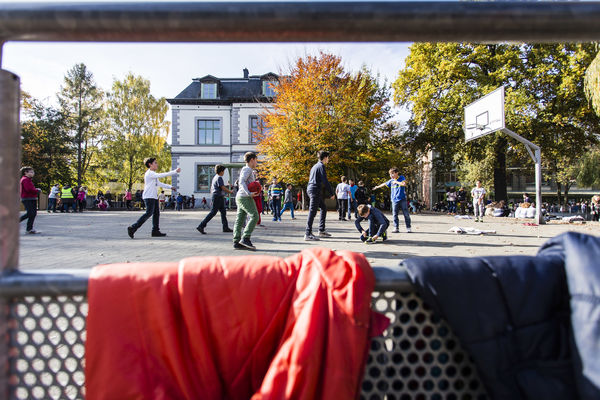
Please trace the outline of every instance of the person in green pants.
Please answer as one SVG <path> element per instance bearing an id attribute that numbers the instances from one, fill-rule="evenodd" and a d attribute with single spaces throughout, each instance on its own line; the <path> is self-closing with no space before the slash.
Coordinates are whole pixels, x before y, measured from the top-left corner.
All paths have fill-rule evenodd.
<path id="1" fill-rule="evenodd" d="M 234 249 L 255 250 L 256 248 L 252 243 L 250 239 L 252 233 L 258 221 L 259 217 L 258 211 L 253 197 L 259 195 L 259 192 L 252 192 L 248 189 L 248 185 L 256 180 L 254 170 L 257 165 L 257 157 L 255 153 L 251 152 L 247 152 L 244 156 L 246 166 L 242 168 L 238 182 L 239 188 L 236 196 L 237 212 L 233 236 L 233 245 Z M 243 231 L 242 229 L 248 215 L 249 219 Z"/>

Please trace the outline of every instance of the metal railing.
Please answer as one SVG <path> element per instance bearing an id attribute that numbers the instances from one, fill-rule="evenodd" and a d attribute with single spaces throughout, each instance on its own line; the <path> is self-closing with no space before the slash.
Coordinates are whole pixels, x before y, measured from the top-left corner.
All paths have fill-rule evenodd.
<path id="1" fill-rule="evenodd" d="M 341 42 L 458 41 L 481 42 L 519 41 L 527 42 L 592 41 L 600 39 L 600 2 L 319 2 L 95 3 L 36 3 L 16 2 L 0 4 L 0 67 L 3 43 L 11 41 L 194 42 L 261 42 L 332 41 Z M 20 149 L 19 113 L 19 77 L 0 69 L 0 186 L 8 195 L 0 196 L 0 300 L 6 311 L 0 322 L 0 332 L 8 335 L 9 341 L 0 341 L 0 363 L 5 369 L 0 375 L 0 398 L 82 398 L 84 394 L 82 365 L 85 334 L 87 271 L 56 271 L 18 272 L 19 226 L 18 222 Z M 362 397 L 370 399 L 397 398 L 477 398 L 486 397 L 472 366 L 446 325 L 432 314 L 413 292 L 405 273 L 392 269 L 377 269 L 377 292 L 373 299 L 373 307 L 394 319 L 385 337 L 374 341 L 366 371 Z"/>
<path id="2" fill-rule="evenodd" d="M 0 290 L 6 302 L 8 333 L 8 391 L 10 399 L 82 399 L 85 395 L 84 367 L 87 307 L 87 289 L 89 270 L 13 272 L 0 279 Z M 405 271 L 400 268 L 375 268 L 377 286 L 372 298 L 372 308 L 388 316 L 392 323 L 383 335 L 372 340 L 363 380 L 361 394 L 362 399 L 385 399 L 456 398 L 485 399 L 486 393 L 473 364 L 446 323 L 432 312 L 413 291 Z"/>

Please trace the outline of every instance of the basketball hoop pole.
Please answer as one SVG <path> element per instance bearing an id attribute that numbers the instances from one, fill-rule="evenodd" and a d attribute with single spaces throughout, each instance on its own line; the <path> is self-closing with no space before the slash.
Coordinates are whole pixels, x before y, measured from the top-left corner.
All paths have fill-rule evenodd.
<path id="1" fill-rule="evenodd" d="M 525 145 L 525 147 L 535 164 L 536 205 L 536 218 L 538 225 L 545 224 L 545 222 L 541 213 L 541 203 L 542 199 L 541 192 L 541 151 L 540 147 L 534 144 L 526 139 L 522 137 L 510 130 L 506 128 L 502 128 L 500 131 L 512 137 Z"/>

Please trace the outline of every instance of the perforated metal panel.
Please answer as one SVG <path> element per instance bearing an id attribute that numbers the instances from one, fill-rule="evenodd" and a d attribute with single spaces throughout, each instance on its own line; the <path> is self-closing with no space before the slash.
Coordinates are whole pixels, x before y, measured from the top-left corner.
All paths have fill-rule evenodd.
<path id="1" fill-rule="evenodd" d="M 14 299 L 9 305 L 9 386 L 11 399 L 84 399 L 84 367 L 85 319 L 87 315 L 87 300 L 85 296 L 76 296 L 72 297 L 62 296 L 54 297 L 45 296 Z"/>
<path id="2" fill-rule="evenodd" d="M 486 399 L 485 394 L 474 367 L 445 322 L 435 317 L 415 293 L 377 292 L 373 294 L 373 308 L 386 314 L 392 322 L 384 337 L 373 339 L 362 386 L 361 398 L 366 400 L 453 399 Z M 84 363 L 85 319 L 87 315 L 87 298 L 83 296 L 33 297 L 13 299 L 9 306 L 9 349 L 10 375 L 9 380 L 11 399 L 84 399 Z"/>
<path id="3" fill-rule="evenodd" d="M 446 323 L 434 314 L 415 293 L 375 292 L 373 296 L 373 309 L 385 314 L 392 321 L 383 337 L 376 338 L 372 341 L 362 386 L 361 400 L 418 400 L 425 399 L 440 400 L 445 399 L 482 400 L 487 398 L 483 387 L 473 364 Z"/>

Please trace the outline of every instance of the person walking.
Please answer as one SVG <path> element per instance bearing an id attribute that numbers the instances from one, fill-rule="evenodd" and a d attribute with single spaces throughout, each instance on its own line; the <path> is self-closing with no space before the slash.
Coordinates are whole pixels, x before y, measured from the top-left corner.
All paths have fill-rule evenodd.
<path id="1" fill-rule="evenodd" d="M 152 216 L 152 228 L 151 237 L 163 237 L 167 235 L 159 230 L 159 219 L 160 213 L 158 203 L 158 197 L 157 188 L 160 187 L 170 189 L 174 191 L 176 188 L 161 182 L 159 178 L 170 176 L 178 174 L 181 170 L 180 168 L 164 173 L 157 173 L 158 163 L 156 157 L 145 158 L 144 163 L 147 169 L 144 178 L 145 187 L 142 195 L 145 205 L 146 211 L 136 222 L 127 228 L 128 235 L 132 240 L 136 231 L 143 225 L 146 220 Z"/>
<path id="2" fill-rule="evenodd" d="M 39 193 L 42 189 L 36 188 L 32 180 L 35 173 L 33 168 L 28 166 L 21 168 L 22 177 L 20 181 L 20 197 L 26 211 L 26 213 L 20 217 L 20 222 L 27 220 L 26 229 L 26 234 L 34 234 L 41 233 L 33 229 L 34 222 L 37 214 L 37 202 Z"/>
<path id="3" fill-rule="evenodd" d="M 57 199 L 58 201 L 60 190 L 59 185 L 57 182 L 56 184 L 52 186 L 48 197 L 48 203 L 47 212 L 50 213 L 51 211 L 56 214 Z"/>
<path id="4" fill-rule="evenodd" d="M 335 198 L 334 192 L 327 178 L 325 165 L 329 162 L 330 153 L 326 151 L 318 151 L 318 158 L 319 160 L 311 169 L 307 186 L 307 193 L 309 197 L 309 211 L 304 239 L 306 241 L 318 241 L 320 237 L 330 237 L 331 235 L 326 230 L 326 219 L 327 209 L 321 191 L 325 190 L 331 199 Z M 312 231 L 314 219 L 319 208 L 320 210 L 319 237 L 313 235 Z"/>
<path id="5" fill-rule="evenodd" d="M 407 233 L 411 233 L 411 219 L 410 217 L 405 189 L 406 183 L 406 178 L 402 175 L 399 174 L 398 168 L 392 167 L 389 171 L 390 179 L 387 181 L 373 188 L 375 190 L 385 186 L 389 187 L 391 189 L 390 198 L 395 229 L 391 232 L 395 233 L 399 233 L 399 221 L 398 214 L 401 209 L 403 214 Z"/>
<path id="6" fill-rule="evenodd" d="M 220 211 L 223 232 L 233 232 L 233 230 L 229 228 L 226 215 L 225 200 L 225 193 L 234 193 L 224 183 L 223 176 L 226 168 L 221 164 L 215 165 L 215 175 L 212 180 L 211 185 L 211 189 L 212 203 L 211 210 L 207 216 L 202 220 L 196 229 L 202 234 L 206 234 L 205 229 L 209 221 Z"/>
<path id="7" fill-rule="evenodd" d="M 472 189 L 471 194 L 473 203 L 475 219 L 475 222 L 483 222 L 484 210 L 484 201 L 486 190 L 482 187 L 480 179 L 476 181 L 476 186 Z"/>
<path id="8" fill-rule="evenodd" d="M 284 205 L 279 215 L 279 221 L 281 221 L 281 217 L 286 209 L 289 209 L 291 213 L 291 219 L 293 220 L 297 219 L 294 216 L 294 208 L 292 192 L 292 184 L 287 183 L 287 187 L 284 196 Z"/>
<path id="9" fill-rule="evenodd" d="M 233 245 L 234 249 L 242 249 L 255 250 L 256 248 L 252 243 L 250 239 L 253 231 L 258 221 L 258 211 L 255 202 L 253 198 L 259 195 L 259 192 L 251 192 L 247 186 L 256 180 L 254 171 L 258 162 L 256 154 L 252 152 L 247 152 L 244 156 L 245 165 L 240 172 L 240 176 L 238 180 L 239 189 L 236 195 L 237 211 L 233 235 Z M 243 231 L 242 229 L 247 217 L 249 218 Z"/>
<path id="10" fill-rule="evenodd" d="M 158 196 L 159 204 L 159 208 L 161 212 L 165 210 L 166 196 L 164 192 L 164 190 L 162 190 L 160 194 Z"/>

